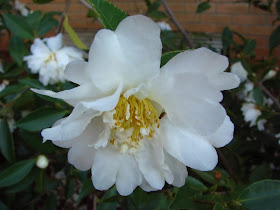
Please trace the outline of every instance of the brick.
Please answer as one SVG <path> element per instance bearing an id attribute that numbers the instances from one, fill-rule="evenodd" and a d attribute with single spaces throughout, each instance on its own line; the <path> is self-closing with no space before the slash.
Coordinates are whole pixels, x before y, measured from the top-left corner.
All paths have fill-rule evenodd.
<path id="1" fill-rule="evenodd" d="M 266 16 L 262 15 L 237 15 L 232 17 L 232 22 L 233 24 L 248 25 L 254 24 L 254 25 L 258 24 L 256 25 L 261 25 L 266 23 Z"/>
<path id="2" fill-rule="evenodd" d="M 176 19 L 180 22 L 185 23 L 198 23 L 200 18 L 199 19 L 199 15 L 195 14 L 189 15 L 191 14 L 177 14 L 179 13 L 175 14 Z"/>
<path id="3" fill-rule="evenodd" d="M 169 7 L 172 11 L 173 12 L 175 13 L 180 12 L 180 13 L 185 12 L 185 4 L 183 3 L 169 3 L 168 5 Z"/>
<path id="4" fill-rule="evenodd" d="M 259 36 L 250 35 L 246 36 L 246 38 L 255 39 L 257 43 L 256 46 L 259 48 L 268 48 L 269 44 L 269 38 L 266 36 Z"/>
<path id="5" fill-rule="evenodd" d="M 187 26 L 187 30 L 191 32 L 198 32 L 213 33 L 216 31 L 216 26 L 213 24 L 188 24 Z"/>
<path id="6" fill-rule="evenodd" d="M 229 27 L 230 29 L 239 33 L 242 35 L 243 35 L 247 34 L 248 30 L 248 27 L 246 26 L 242 26 L 230 25 Z"/>
<path id="7" fill-rule="evenodd" d="M 248 29 L 248 34 L 251 35 L 263 35 L 270 36 L 271 32 L 272 34 L 273 28 L 274 27 L 268 26 L 259 26 L 253 25 L 255 26 L 249 26 Z"/>
<path id="8" fill-rule="evenodd" d="M 202 14 L 201 17 L 201 23 L 215 23 L 226 24 L 230 24 L 231 20 L 231 16 L 227 15 L 216 15 L 206 14 Z"/>
<path id="9" fill-rule="evenodd" d="M 192 13 L 192 14 L 196 12 L 197 6 L 197 4 L 195 3 L 186 3 L 185 5 L 185 9 L 186 13 Z"/>
<path id="10" fill-rule="evenodd" d="M 248 4 L 246 3 L 234 3 L 232 4 L 217 4 L 216 6 L 216 10 L 217 14 L 223 13 L 232 14 L 241 14 L 248 13 L 249 9 L 248 8 Z"/>

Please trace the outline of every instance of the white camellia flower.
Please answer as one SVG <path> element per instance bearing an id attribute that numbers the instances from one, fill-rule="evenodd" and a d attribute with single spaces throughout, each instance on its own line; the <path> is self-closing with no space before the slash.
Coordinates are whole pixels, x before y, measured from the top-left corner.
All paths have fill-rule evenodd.
<path id="1" fill-rule="evenodd" d="M 72 62 L 66 67 L 65 74 L 67 79 L 79 85 L 78 87 L 56 93 L 48 90 L 32 90 L 40 94 L 62 99 L 74 107 L 72 113 L 67 117 L 56 122 L 54 126 L 42 131 L 43 141 L 50 140 L 59 147 L 69 148 L 68 159 L 78 170 L 91 170 L 93 184 L 96 189 L 106 190 L 115 184 L 118 192 L 122 195 L 130 195 L 138 185 L 146 191 L 161 190 L 166 182 L 175 186 L 180 187 L 184 185 L 187 174 L 186 166 L 203 171 L 212 170 L 218 162 L 218 157 L 214 147 L 223 147 L 232 140 L 234 127 L 225 110 L 219 102 L 224 98 L 221 91 L 236 88 L 239 84 L 239 78 L 234 74 L 224 72 L 228 65 L 228 58 L 204 48 L 182 52 L 174 57 L 160 69 L 161 51 L 160 29 L 157 24 L 147 17 L 140 15 L 126 17 L 118 26 L 115 32 L 104 28 L 97 33 L 90 49 L 88 62 L 80 61 Z"/>
<path id="2" fill-rule="evenodd" d="M 40 82 L 44 85 L 53 84 L 60 81 L 65 82 L 64 71 L 66 66 L 69 62 L 77 60 L 83 60 L 82 51 L 76 48 L 72 47 L 63 47 L 63 38 L 62 34 L 58 34 L 57 36 L 43 39 L 36 38 L 33 45 L 31 47 L 31 51 L 32 55 L 26 56 L 24 57 L 24 61 L 27 61 L 28 66 L 31 70 L 32 73 L 39 73 L 39 78 Z"/>
<path id="3" fill-rule="evenodd" d="M 248 74 L 247 71 L 246 71 L 241 63 L 242 62 L 238 62 L 234 63 L 231 67 L 231 73 L 232 73 L 238 76 L 239 77 L 241 82 L 244 82 L 247 78 Z"/>
<path id="4" fill-rule="evenodd" d="M 265 127 L 264 126 L 264 125 L 266 122 L 265 118 L 257 121 L 258 117 L 262 114 L 261 111 L 255 104 L 251 103 L 243 103 L 241 110 L 243 114 L 245 122 L 250 122 L 250 127 L 257 125 L 257 127 L 259 131 L 263 131 Z"/>

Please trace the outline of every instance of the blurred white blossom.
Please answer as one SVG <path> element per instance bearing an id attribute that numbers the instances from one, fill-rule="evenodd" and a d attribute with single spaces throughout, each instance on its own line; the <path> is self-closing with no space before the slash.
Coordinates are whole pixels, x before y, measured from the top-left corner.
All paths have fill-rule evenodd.
<path id="1" fill-rule="evenodd" d="M 241 110 L 243 114 L 244 118 L 245 121 L 250 123 L 249 126 L 251 127 L 257 125 L 258 130 L 260 131 L 264 130 L 264 125 L 266 122 L 265 118 L 257 121 L 258 117 L 262 115 L 261 111 L 255 104 L 251 103 L 243 103 Z"/>
<path id="2" fill-rule="evenodd" d="M 241 82 L 245 82 L 243 81 L 247 80 L 248 73 L 247 72 L 244 68 L 242 64 L 240 63 L 242 62 L 238 62 L 234 63 L 231 67 L 231 73 L 232 73 L 238 76 L 239 77 Z"/>
<path id="3" fill-rule="evenodd" d="M 160 38 L 160 29 L 157 24 L 145 16 L 138 15 L 125 18 L 118 26 L 116 31 L 105 29 L 99 31 L 96 35 L 89 52 L 89 62 L 79 61 L 70 63 L 65 70 L 65 75 L 67 79 L 79 85 L 75 88 L 57 93 L 47 90 L 40 90 L 32 89 L 37 93 L 64 100 L 74 107 L 72 113 L 67 117 L 56 122 L 52 128 L 44 129 L 41 133 L 45 141 L 50 140 L 59 147 L 70 148 L 68 155 L 68 161 L 80 170 L 92 170 L 92 181 L 96 189 L 106 190 L 115 184 L 118 191 L 121 195 L 130 195 L 138 185 L 147 192 L 162 189 L 166 182 L 175 186 L 180 187 L 184 185 L 187 174 L 186 166 L 203 171 L 212 170 L 218 162 L 218 158 L 215 148 L 223 147 L 232 140 L 234 127 L 220 102 L 223 98 L 221 91 L 236 88 L 239 84 L 239 78 L 231 73 L 224 72 L 228 65 L 228 58 L 205 48 L 190 50 L 180 53 L 171 59 L 167 64 L 160 68 L 162 44 Z"/>
<path id="4" fill-rule="evenodd" d="M 35 39 L 33 44 L 31 47 L 31 55 L 24 57 L 24 61 L 26 61 L 32 73 L 39 73 L 39 79 L 45 86 L 49 84 L 53 84 L 59 82 L 59 81 L 63 82 L 65 81 L 64 72 L 66 66 L 69 62 L 77 60 L 83 60 L 82 51 L 76 48 L 72 47 L 63 47 L 63 38 L 62 34 L 58 34 L 58 35 L 54 37 L 46 38 L 42 40 L 38 38 Z"/>
<path id="5" fill-rule="evenodd" d="M 278 73 L 274 70 L 272 70 L 268 71 L 268 72 L 263 79 L 263 81 L 268 80 L 274 78 L 277 74 Z"/>
<path id="6" fill-rule="evenodd" d="M 161 22 L 157 22 L 158 25 L 162 31 L 172 31 L 172 29 L 170 25 L 170 24 L 167 23 L 163 21 L 159 21 Z"/>
<path id="7" fill-rule="evenodd" d="M 16 0 L 14 2 L 14 6 L 16 10 L 20 12 L 22 16 L 28 16 L 29 12 L 30 13 L 32 12 L 30 11 L 26 8 L 25 4 L 22 4 L 20 1 Z"/>

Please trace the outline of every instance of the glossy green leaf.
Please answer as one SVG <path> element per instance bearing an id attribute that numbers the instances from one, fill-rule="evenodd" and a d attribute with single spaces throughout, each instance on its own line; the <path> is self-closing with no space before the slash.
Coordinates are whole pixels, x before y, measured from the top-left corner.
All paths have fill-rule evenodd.
<path id="1" fill-rule="evenodd" d="M 0 172 L 0 187 L 5 187 L 10 186 L 16 184 L 25 178 L 25 176 L 27 176 L 33 167 L 35 163 L 36 160 L 35 159 L 31 159 L 29 160 L 21 161 L 14 164 L 8 168 Z"/>
<path id="2" fill-rule="evenodd" d="M 208 189 L 202 182 L 195 178 L 190 176 L 188 176 L 186 180 L 186 185 L 187 185 L 191 188 L 197 190 L 202 191 L 202 192 L 207 190 Z"/>
<path id="3" fill-rule="evenodd" d="M 21 16 L 14 15 L 10 14 L 3 14 L 4 19 L 6 24 L 8 28 L 14 35 L 24 39 L 26 38 L 30 40 L 33 40 L 34 37 L 31 28 L 30 30 L 30 26 L 26 23 L 25 19 Z"/>
<path id="4" fill-rule="evenodd" d="M 9 52 L 15 62 L 20 66 L 21 66 L 23 62 L 23 58 L 27 53 L 26 48 L 25 50 L 24 40 L 18 37 L 14 36 L 12 36 L 9 43 Z"/>
<path id="5" fill-rule="evenodd" d="M 33 11 L 33 12 L 29 14 L 26 18 L 26 21 L 32 29 L 33 30 L 37 29 L 39 26 L 41 20 L 42 12 L 40 11 Z"/>
<path id="6" fill-rule="evenodd" d="M 224 206 L 223 208 L 222 204 L 218 203 L 216 203 L 213 209 L 214 210 L 224 210 Z"/>
<path id="7" fill-rule="evenodd" d="M 161 58 L 161 66 L 160 64 L 161 68 L 163 66 L 170 60 L 175 56 L 180 53 L 184 51 L 177 50 L 179 51 L 174 51 L 163 54 Z"/>
<path id="8" fill-rule="evenodd" d="M 24 89 L 24 85 L 20 84 L 16 84 L 18 85 L 11 85 L 7 87 L 3 90 L 0 92 L 0 98 L 1 98 L 7 95 L 17 93 L 22 90 Z"/>
<path id="9" fill-rule="evenodd" d="M 34 111 L 28 115 L 17 122 L 16 125 L 17 127 L 30 131 L 40 131 L 45 128 L 47 128 L 51 126 L 58 120 L 65 116 L 67 112 L 63 110 L 60 110 L 52 108 L 41 108 Z"/>
<path id="10" fill-rule="evenodd" d="M 82 187 L 81 192 L 79 195 L 77 202 L 79 202 L 85 197 L 89 194 L 93 192 L 94 190 L 93 183 L 92 185 L 92 180 L 89 178 L 85 180 Z"/>
<path id="11" fill-rule="evenodd" d="M 68 16 L 66 14 L 65 19 L 63 25 L 65 30 L 68 34 L 71 39 L 77 47 L 83 50 L 88 50 L 88 47 L 84 45 L 84 44 L 80 39 L 79 37 L 73 29 L 69 24 L 68 20 Z"/>
<path id="12" fill-rule="evenodd" d="M 57 26 L 58 24 L 58 22 L 53 16 L 62 14 L 59 12 L 47 12 L 49 13 L 45 13 L 40 22 L 40 24 L 37 31 L 36 35 L 39 36 L 41 36 L 47 33 L 48 32 L 53 29 L 53 27 Z"/>
<path id="13" fill-rule="evenodd" d="M 30 173 L 22 180 L 16 184 L 9 187 L 7 190 L 8 193 L 15 193 L 25 190 L 34 182 L 35 178 L 35 173 L 31 173 L 33 172 Z"/>
<path id="14" fill-rule="evenodd" d="M 201 2 L 198 6 L 196 12 L 197 13 L 201 13 L 209 9 L 210 7 L 211 9 L 211 5 L 207 2 L 209 1 L 204 1 L 206 2 Z"/>
<path id="15" fill-rule="evenodd" d="M 127 17 L 127 14 L 111 3 L 106 0 L 87 0 L 97 14 L 104 27 L 111 30 L 115 30 L 120 22 L 125 18 Z"/>
<path id="16" fill-rule="evenodd" d="M 222 37 L 223 49 L 224 51 L 228 50 L 233 41 L 233 34 L 231 30 L 227 27 L 225 27 L 222 33 Z"/>
<path id="17" fill-rule="evenodd" d="M 280 207 L 280 180 L 261 180 L 263 181 L 259 181 L 252 184 L 248 187 L 239 195 L 238 200 L 243 205 L 247 208 L 256 210 L 261 209 L 259 210 L 268 209 L 276 209 Z"/>
<path id="18" fill-rule="evenodd" d="M 256 40 L 248 40 L 245 45 L 244 48 L 244 53 L 248 55 L 252 54 L 254 50 L 256 47 Z"/>
<path id="19" fill-rule="evenodd" d="M 262 92 L 258 87 L 254 87 L 253 92 L 253 96 L 256 102 L 259 106 L 262 106 L 264 102 L 264 96 Z"/>
<path id="20" fill-rule="evenodd" d="M 12 135 L 11 135 L 7 120 L 6 118 L 5 118 L 1 120 L 0 125 L 0 144 L 1 152 L 6 159 L 11 163 L 15 161 L 14 140 L 13 142 L 13 140 Z"/>
<path id="21" fill-rule="evenodd" d="M 20 78 L 19 83 L 24 84 L 31 88 L 42 89 L 49 89 L 48 86 L 41 85 L 43 84 L 41 83 L 40 83 L 38 79 L 21 79 Z"/>
<path id="22" fill-rule="evenodd" d="M 272 50 L 279 45 L 280 45 L 280 26 L 278 26 L 272 33 L 270 36 L 269 43 L 270 53 L 272 53 Z"/>

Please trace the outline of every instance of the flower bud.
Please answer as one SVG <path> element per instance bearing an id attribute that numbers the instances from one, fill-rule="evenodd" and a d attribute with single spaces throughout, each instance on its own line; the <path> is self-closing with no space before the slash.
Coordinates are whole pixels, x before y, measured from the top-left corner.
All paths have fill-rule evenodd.
<path id="1" fill-rule="evenodd" d="M 49 162 L 48 158 L 44 155 L 39 155 L 37 158 L 36 163 L 37 167 L 43 169 L 47 168 L 47 167 L 49 163 Z"/>

